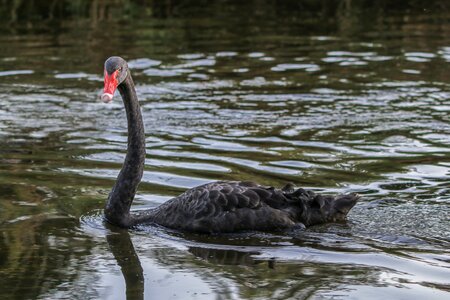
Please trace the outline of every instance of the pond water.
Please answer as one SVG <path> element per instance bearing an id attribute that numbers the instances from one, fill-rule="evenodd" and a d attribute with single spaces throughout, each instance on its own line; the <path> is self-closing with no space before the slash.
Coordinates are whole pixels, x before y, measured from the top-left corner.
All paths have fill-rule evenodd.
<path id="1" fill-rule="evenodd" d="M 118 17 L 118 6 L 93 2 L 86 15 L 62 13 L 39 19 L 42 6 L 24 16 L 8 13 L 0 37 L 0 299 L 276 299 L 442 299 L 450 296 L 450 65 L 450 13 L 436 5 L 425 9 L 407 6 L 389 8 L 386 3 L 365 7 L 365 1 L 295 2 L 256 1 L 245 4 L 224 1 L 200 6 L 187 0 L 127 13 L 126 17 Z M 128 59 L 137 88 L 146 129 L 147 153 L 145 172 L 132 209 L 152 208 L 198 184 L 219 180 L 250 180 L 279 187 L 288 182 L 321 192 L 358 193 L 364 196 L 349 214 L 347 223 L 315 226 L 292 235 L 253 232 L 209 236 L 176 232 L 162 228 L 148 227 L 120 230 L 102 222 L 102 209 L 126 153 L 127 131 L 124 110 L 118 93 L 110 105 L 101 103 L 103 62 L 110 55 L 120 55 Z"/>

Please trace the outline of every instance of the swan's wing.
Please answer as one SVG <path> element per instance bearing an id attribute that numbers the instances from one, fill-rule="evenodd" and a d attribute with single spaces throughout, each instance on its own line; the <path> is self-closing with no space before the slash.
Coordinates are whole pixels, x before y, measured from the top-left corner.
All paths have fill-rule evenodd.
<path id="1" fill-rule="evenodd" d="M 291 226 L 293 222 L 287 212 L 282 210 L 287 206 L 287 199 L 282 190 L 263 186 L 250 182 L 215 182 L 191 189 L 177 197 L 168 201 L 160 207 L 156 222 L 168 227 L 192 231 L 215 232 L 228 232 L 240 230 L 267 230 Z"/>
<path id="2" fill-rule="evenodd" d="M 210 209 L 220 212 L 225 211 L 234 211 L 238 209 L 257 209 L 265 205 L 278 209 L 284 208 L 287 203 L 287 199 L 283 191 L 272 187 L 262 186 L 252 182 L 229 182 L 223 181 L 221 182 L 216 182 L 197 187 L 186 192 L 178 197 L 189 211 L 195 211 L 199 214 L 207 214 Z"/>
<path id="3" fill-rule="evenodd" d="M 342 195 L 338 196 L 320 195 L 300 188 L 295 190 L 292 184 L 288 184 L 282 189 L 277 189 L 256 184 L 251 182 L 224 181 L 206 184 L 189 190 L 177 197 L 169 200 L 155 209 L 145 212 L 136 219 L 137 223 L 150 222 L 176 229 L 198 232 L 234 232 L 244 230 L 259 230 L 263 231 L 285 229 L 299 224 L 312 225 L 332 221 L 343 221 L 348 212 L 355 204 L 359 196 L 355 194 Z"/>

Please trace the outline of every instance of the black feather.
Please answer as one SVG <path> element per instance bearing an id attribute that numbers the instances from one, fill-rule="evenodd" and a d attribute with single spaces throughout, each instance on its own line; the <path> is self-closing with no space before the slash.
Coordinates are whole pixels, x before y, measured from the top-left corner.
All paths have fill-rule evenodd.
<path id="1" fill-rule="evenodd" d="M 358 197 L 349 195 L 340 197 L 322 196 L 300 188 L 295 190 L 291 184 L 282 189 L 261 186 L 251 182 L 227 182 L 223 181 L 206 184 L 187 191 L 179 196 L 168 201 L 154 210 L 144 214 L 139 222 L 153 222 L 167 227 L 190 231 L 203 232 L 232 232 L 242 230 L 281 230 L 297 226 L 301 223 L 307 226 L 324 222 L 345 220 L 346 212 L 355 204 Z"/>

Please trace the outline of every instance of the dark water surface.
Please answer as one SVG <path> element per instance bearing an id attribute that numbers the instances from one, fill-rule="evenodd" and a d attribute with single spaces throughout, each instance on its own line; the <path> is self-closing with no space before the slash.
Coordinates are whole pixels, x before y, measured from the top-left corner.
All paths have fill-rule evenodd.
<path id="1" fill-rule="evenodd" d="M 442 299 L 450 297 L 450 42 L 450 14 L 445 8 L 361 7 L 350 1 L 315 2 L 299 1 L 305 5 L 282 5 L 271 0 L 242 4 L 223 2 L 214 4 L 147 7 L 144 13 L 116 19 L 117 11 L 94 2 L 86 15 L 53 15 L 42 21 L 31 13 L 5 14 L 0 39 L 0 299 L 124 299 L 228 299 Z M 102 223 L 101 210 L 125 156 L 127 136 L 124 110 L 118 94 L 111 105 L 99 103 L 104 59 L 113 54 L 129 59 L 145 119 L 148 158 L 134 209 L 151 208 L 193 186 L 216 180 L 251 180 L 280 187 L 287 182 L 319 191 L 347 193 L 357 192 L 365 196 L 349 215 L 347 223 L 316 226 L 292 235 L 249 233 L 220 236 L 185 234 L 160 228 L 139 227 L 125 232 Z"/>

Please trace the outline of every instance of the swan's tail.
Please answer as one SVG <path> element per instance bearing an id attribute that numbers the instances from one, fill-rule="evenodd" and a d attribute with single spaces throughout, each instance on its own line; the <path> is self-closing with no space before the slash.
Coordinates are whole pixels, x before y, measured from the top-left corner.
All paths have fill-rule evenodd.
<path id="1" fill-rule="evenodd" d="M 312 192 L 314 191 L 306 190 L 301 188 L 295 189 L 293 184 L 287 184 L 282 190 L 288 201 L 300 209 L 298 215 L 299 221 L 308 226 L 311 225 L 329 222 L 334 222 L 345 221 L 348 213 L 355 205 L 360 198 L 360 195 L 353 193 L 342 195 L 332 196 L 334 195 L 323 195 Z"/>
<path id="2" fill-rule="evenodd" d="M 334 202 L 333 203 L 334 206 L 336 210 L 343 214 L 347 215 L 349 211 L 353 208 L 361 197 L 359 194 L 355 193 L 349 193 L 351 194 L 340 195 L 336 197 Z"/>

